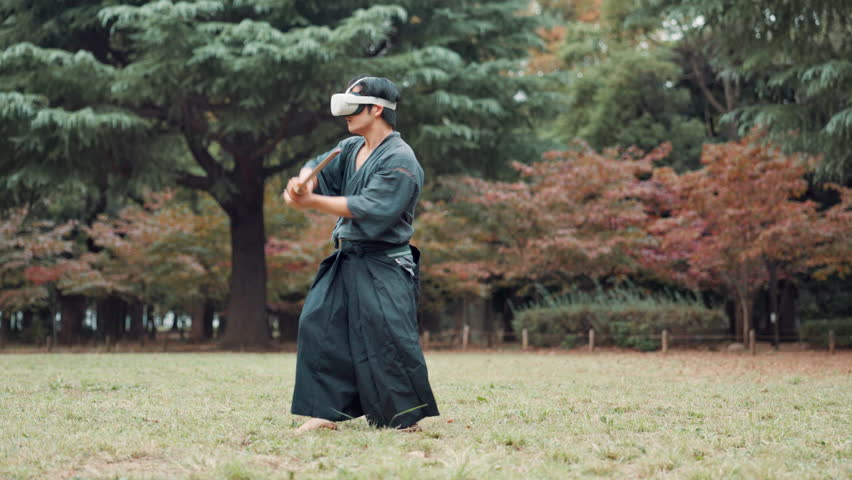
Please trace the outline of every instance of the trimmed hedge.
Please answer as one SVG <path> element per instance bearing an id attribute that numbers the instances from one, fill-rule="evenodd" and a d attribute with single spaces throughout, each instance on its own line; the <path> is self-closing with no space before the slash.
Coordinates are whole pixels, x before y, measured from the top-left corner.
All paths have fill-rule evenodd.
<path id="1" fill-rule="evenodd" d="M 835 335 L 835 342 L 838 347 L 848 347 L 852 346 L 852 318 L 838 318 L 834 319 L 816 320 L 805 321 L 800 327 L 800 334 L 802 341 L 809 343 L 823 345 L 828 345 L 829 339 L 829 332 L 833 330 Z"/>
<path id="2" fill-rule="evenodd" d="M 516 312 L 513 324 L 516 332 L 527 328 L 531 345 L 542 347 L 563 346 L 569 348 L 577 343 L 577 335 L 583 335 L 592 327 L 595 331 L 597 344 L 610 344 L 647 351 L 660 349 L 659 337 L 663 329 L 686 332 L 726 328 L 728 321 L 722 309 L 708 308 L 693 298 L 659 296 L 655 297 L 645 296 L 630 290 L 616 290 L 616 291 L 574 295 L 525 308 Z"/>

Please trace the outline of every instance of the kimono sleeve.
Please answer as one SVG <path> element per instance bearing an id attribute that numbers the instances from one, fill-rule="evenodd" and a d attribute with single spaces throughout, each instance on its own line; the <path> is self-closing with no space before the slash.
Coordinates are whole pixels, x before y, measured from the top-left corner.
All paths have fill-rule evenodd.
<path id="1" fill-rule="evenodd" d="M 317 176 L 318 190 L 322 195 L 331 196 L 341 196 L 343 188 L 343 171 L 345 163 L 344 159 L 345 154 L 341 153 L 326 166 Z M 332 149 L 307 162 L 304 167 L 313 169 L 328 155 L 334 150 Z M 343 142 L 342 142 L 335 148 L 343 148 Z"/>
<path id="2" fill-rule="evenodd" d="M 366 234 L 376 238 L 400 221 L 400 217 L 410 204 L 413 198 L 419 194 L 419 185 L 411 173 L 402 168 L 394 169 L 381 169 L 372 174 L 367 184 L 358 195 L 347 196 L 347 205 L 354 218 Z"/>

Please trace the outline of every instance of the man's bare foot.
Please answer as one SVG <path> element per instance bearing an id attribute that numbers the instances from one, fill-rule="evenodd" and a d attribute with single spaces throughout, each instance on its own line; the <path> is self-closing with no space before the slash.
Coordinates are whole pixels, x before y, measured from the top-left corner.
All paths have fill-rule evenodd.
<path id="1" fill-rule="evenodd" d="M 297 435 L 311 431 L 319 429 L 323 429 L 336 430 L 338 426 L 333 422 L 325 419 L 317 418 L 311 418 L 302 425 L 295 431 Z"/>
<path id="2" fill-rule="evenodd" d="M 422 428 L 416 423 L 406 428 L 401 428 L 397 429 L 397 431 L 407 433 L 421 432 Z"/>

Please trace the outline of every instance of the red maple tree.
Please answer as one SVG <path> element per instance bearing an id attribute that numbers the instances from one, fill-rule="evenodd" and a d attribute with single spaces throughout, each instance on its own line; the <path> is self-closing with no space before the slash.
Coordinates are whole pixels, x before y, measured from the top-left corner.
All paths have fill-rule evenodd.
<path id="1" fill-rule="evenodd" d="M 524 279 L 530 282 L 547 281 L 566 282 L 580 276 L 595 278 L 623 278 L 636 272 L 639 265 L 631 255 L 648 241 L 644 229 L 649 216 L 640 197 L 645 187 L 641 179 L 650 175 L 653 163 L 669 154 L 670 146 L 665 144 L 648 154 L 635 149 L 613 150 L 597 153 L 586 147 L 575 150 L 547 152 L 542 161 L 529 165 L 514 163 L 522 178 L 517 182 L 494 182 L 471 178 L 464 179 L 465 188 L 457 191 L 462 200 L 478 207 L 473 216 L 481 221 L 480 228 L 489 235 L 485 240 L 495 250 L 492 259 L 478 264 L 493 276 Z"/>
<path id="2" fill-rule="evenodd" d="M 820 267 L 824 271 L 833 271 L 849 264 L 849 238 L 852 233 L 848 190 L 835 185 L 844 201 L 825 211 L 819 211 L 816 203 L 802 198 L 809 186 L 804 176 L 815 160 L 798 154 L 785 154 L 776 146 L 763 140 L 757 132 L 737 142 L 705 145 L 702 156 L 703 169 L 679 175 L 666 168 L 656 170 L 652 180 L 657 192 L 645 199 L 660 215 L 647 229 L 657 240 L 656 244 L 642 249 L 640 257 L 646 267 L 669 279 L 692 287 L 723 288 L 736 303 L 736 331 L 738 339 L 746 339 L 751 325 L 751 312 L 757 293 L 767 285 L 774 290 L 779 279 Z"/>

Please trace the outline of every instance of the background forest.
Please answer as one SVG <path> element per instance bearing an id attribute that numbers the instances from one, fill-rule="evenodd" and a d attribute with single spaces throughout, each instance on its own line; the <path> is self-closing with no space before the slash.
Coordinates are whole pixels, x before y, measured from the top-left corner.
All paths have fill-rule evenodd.
<path id="1" fill-rule="evenodd" d="M 294 338 L 299 310 L 320 259 L 331 251 L 332 219 L 289 210 L 278 196 L 285 182 L 306 161 L 348 135 L 344 123 L 328 114 L 328 99 L 359 72 L 393 78 L 402 89 L 398 128 L 428 173 L 413 242 L 423 250 L 421 328 L 437 332 L 458 327 L 455 313 L 470 301 L 485 305 L 492 329 L 531 328 L 537 345 L 570 345 L 574 334 L 591 327 L 630 347 L 637 335 L 669 328 L 691 331 L 721 330 L 742 341 L 753 327 L 772 340 L 819 339 L 831 328 L 852 345 L 852 42 L 852 3 L 829 0 L 631 0 L 319 2 L 262 0 L 121 2 L 98 0 L 68 3 L 8 0 L 0 10 L 0 343 L 152 337 L 168 325 L 186 329 L 190 340 L 217 340 L 223 348 L 259 347 Z"/>

